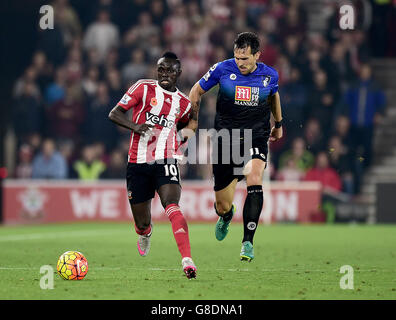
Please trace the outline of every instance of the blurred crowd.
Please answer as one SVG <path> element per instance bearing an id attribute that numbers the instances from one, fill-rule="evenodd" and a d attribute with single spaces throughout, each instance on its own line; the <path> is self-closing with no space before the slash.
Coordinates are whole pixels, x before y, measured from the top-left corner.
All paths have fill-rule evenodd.
<path id="1" fill-rule="evenodd" d="M 42 30 L 31 63 L 14 85 L 13 125 L 18 141 L 17 167 L 13 176 L 17 178 L 92 179 L 106 178 L 113 179 L 125 178 L 126 158 L 129 146 L 129 132 L 116 126 L 108 120 L 107 115 L 131 84 L 141 78 L 156 78 L 156 60 L 166 50 L 174 51 L 181 59 L 183 72 L 178 85 L 180 90 L 188 94 L 191 87 L 214 63 L 233 57 L 233 40 L 239 32 L 252 30 L 261 37 L 261 61 L 275 68 L 279 74 L 279 85 L 284 121 L 284 138 L 270 146 L 270 175 L 272 180 L 289 181 L 321 181 L 326 188 L 351 194 L 358 193 L 362 174 L 371 163 L 372 153 L 373 129 L 381 120 L 385 104 L 384 94 L 372 79 L 372 70 L 368 63 L 371 55 L 366 32 L 361 30 L 343 31 L 335 28 L 331 18 L 324 33 L 310 32 L 308 24 L 308 11 L 305 3 L 297 0 L 204 0 L 198 1 L 162 0 L 98 0 L 81 3 L 65 0 L 55 0 L 51 4 L 54 8 L 56 27 L 52 30 Z M 200 128 L 213 128 L 217 92 L 213 90 L 202 102 L 200 116 Z M 211 175 L 210 166 L 200 165 L 184 165 L 181 171 L 183 179 L 209 179 Z"/>

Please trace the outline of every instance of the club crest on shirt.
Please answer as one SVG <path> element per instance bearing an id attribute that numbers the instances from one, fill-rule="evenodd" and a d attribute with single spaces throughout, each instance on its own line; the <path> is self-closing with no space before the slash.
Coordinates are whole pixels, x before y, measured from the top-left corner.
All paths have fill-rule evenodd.
<path id="1" fill-rule="evenodd" d="M 236 78 L 236 76 L 233 72 L 230 76 L 231 81 L 232 80 L 235 80 Z"/>
<path id="2" fill-rule="evenodd" d="M 271 78 L 270 76 L 266 76 L 263 81 L 264 88 L 265 87 L 267 87 L 269 85 Z"/>

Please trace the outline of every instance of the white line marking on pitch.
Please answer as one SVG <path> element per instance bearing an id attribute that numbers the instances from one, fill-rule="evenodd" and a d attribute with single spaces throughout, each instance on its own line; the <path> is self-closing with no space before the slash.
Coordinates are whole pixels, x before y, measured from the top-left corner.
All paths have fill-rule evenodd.
<path id="1" fill-rule="evenodd" d="M 305 274 L 305 270 L 300 270 L 292 269 L 294 270 L 278 269 L 261 269 L 257 270 L 249 269 L 227 269 L 223 268 L 207 269 L 201 269 L 200 267 L 199 271 L 217 271 L 240 272 L 258 272 L 256 271 L 266 272 L 285 273 L 298 272 L 301 274 Z M 182 268 L 156 268 L 122 267 L 97 267 L 93 268 L 90 270 L 121 270 L 125 269 L 130 270 L 139 270 L 160 271 L 180 271 Z M 0 267 L 0 271 L 3 270 L 33 270 L 37 267 Z M 336 269 L 334 270 L 309 270 L 308 269 L 309 273 L 314 272 L 337 272 L 340 270 Z M 359 272 L 372 272 L 373 269 L 363 269 L 365 270 L 360 269 Z M 393 272 L 396 270 L 380 269 L 380 271 L 385 272 Z"/>
<path id="2" fill-rule="evenodd" d="M 40 239 L 67 237 L 75 236 L 82 237 L 86 236 L 105 235 L 111 235 L 119 232 L 115 230 L 105 230 L 101 231 L 97 230 L 89 230 L 87 231 L 66 231 L 46 233 L 37 233 L 18 235 L 14 235 L 4 236 L 0 237 L 0 242 L 15 241 L 35 240 Z"/>
<path id="3" fill-rule="evenodd" d="M 33 268 L 21 267 L 0 267 L 0 270 L 29 270 Z"/>

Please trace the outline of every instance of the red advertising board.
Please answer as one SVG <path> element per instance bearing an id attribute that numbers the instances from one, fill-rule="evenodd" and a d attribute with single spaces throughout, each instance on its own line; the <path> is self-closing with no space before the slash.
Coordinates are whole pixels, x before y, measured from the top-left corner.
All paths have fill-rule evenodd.
<path id="1" fill-rule="evenodd" d="M 102 181 L 88 182 L 72 181 L 6 180 L 3 189 L 3 222 L 7 224 L 16 224 L 81 221 L 125 221 L 133 219 L 131 213 L 124 181 Z M 264 204 L 260 220 L 265 223 L 280 222 L 309 222 L 312 214 L 319 208 L 321 193 L 321 184 L 314 182 L 288 183 L 273 182 L 264 185 Z M 215 221 L 217 217 L 213 209 L 214 195 L 212 184 L 207 181 L 183 181 L 180 206 L 188 221 L 194 222 Z M 237 188 L 234 200 L 237 209 L 234 219 L 236 221 L 242 221 L 242 212 L 246 191 L 245 185 L 241 182 Z M 152 216 L 154 221 L 168 220 L 157 195 L 152 202 Z"/>

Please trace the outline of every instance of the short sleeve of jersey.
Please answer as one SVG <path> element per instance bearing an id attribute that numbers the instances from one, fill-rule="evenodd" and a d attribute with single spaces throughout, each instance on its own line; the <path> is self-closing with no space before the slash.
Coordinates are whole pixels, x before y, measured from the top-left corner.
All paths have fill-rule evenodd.
<path id="1" fill-rule="evenodd" d="M 191 103 L 189 103 L 186 109 L 183 114 L 182 114 L 180 119 L 179 122 L 182 123 L 186 123 L 190 120 L 189 119 L 191 112 Z"/>
<path id="2" fill-rule="evenodd" d="M 272 69 L 273 71 L 274 72 L 272 81 L 273 81 L 271 90 L 270 94 L 271 96 L 275 94 L 277 92 L 278 92 L 279 87 L 278 86 L 278 77 L 279 79 L 278 72 L 274 69 Z"/>
<path id="3" fill-rule="evenodd" d="M 137 106 L 141 100 L 143 96 L 143 84 L 139 81 L 138 81 L 128 89 L 128 90 L 117 104 L 119 106 L 126 110 L 130 110 L 132 108 Z"/>
<path id="4" fill-rule="evenodd" d="M 214 64 L 204 76 L 200 79 L 199 83 L 202 89 L 206 91 L 210 90 L 213 87 L 218 84 L 223 71 L 223 67 L 222 62 L 221 62 Z"/>

